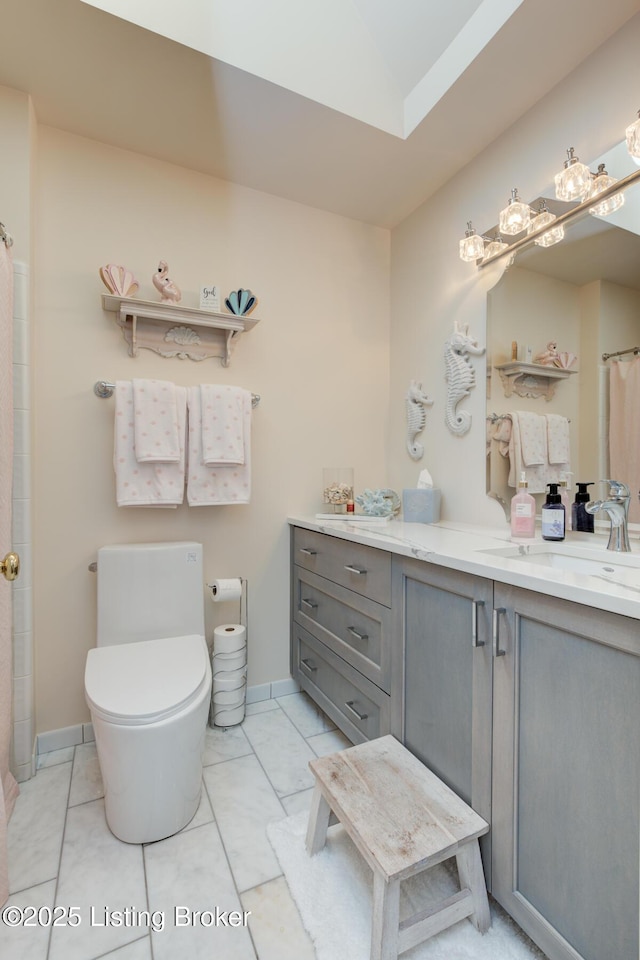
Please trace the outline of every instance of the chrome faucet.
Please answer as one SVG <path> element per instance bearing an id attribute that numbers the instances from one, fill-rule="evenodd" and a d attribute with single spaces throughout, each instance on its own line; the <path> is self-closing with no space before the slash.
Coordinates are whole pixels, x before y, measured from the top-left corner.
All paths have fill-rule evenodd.
<path id="1" fill-rule="evenodd" d="M 585 506 L 587 513 L 594 514 L 603 511 L 609 516 L 611 527 L 607 549 L 618 552 L 630 552 L 630 548 L 628 536 L 628 517 L 630 501 L 630 489 L 625 483 L 614 480 L 603 480 L 599 482 L 610 484 L 609 499 L 589 502 Z"/>

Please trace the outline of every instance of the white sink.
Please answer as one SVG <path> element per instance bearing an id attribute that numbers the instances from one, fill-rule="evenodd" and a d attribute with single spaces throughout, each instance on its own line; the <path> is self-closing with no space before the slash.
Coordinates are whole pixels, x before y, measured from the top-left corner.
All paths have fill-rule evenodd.
<path id="1" fill-rule="evenodd" d="M 478 551 L 484 554 L 569 572 L 594 577 L 640 590 L 640 554 L 607 551 L 604 547 L 589 547 L 549 542 L 528 544 L 513 544 L 507 547 Z"/>

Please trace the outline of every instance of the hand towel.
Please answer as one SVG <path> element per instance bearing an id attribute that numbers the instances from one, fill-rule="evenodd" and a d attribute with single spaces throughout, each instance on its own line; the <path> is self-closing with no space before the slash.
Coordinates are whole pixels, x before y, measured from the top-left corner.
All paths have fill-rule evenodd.
<path id="1" fill-rule="evenodd" d="M 546 414 L 547 428 L 548 458 L 551 465 L 567 464 L 570 459 L 570 441 L 569 422 L 566 417 L 556 414 Z"/>
<path id="2" fill-rule="evenodd" d="M 140 463 L 136 458 L 134 441 L 135 435 L 133 385 L 131 381 L 116 381 L 115 399 L 114 452 L 114 466 L 116 478 L 116 501 L 119 507 L 138 506 L 177 507 L 184 499 L 186 413 L 186 388 L 175 386 L 175 392 L 180 458 L 178 462 L 154 462 Z"/>
<path id="3" fill-rule="evenodd" d="M 548 480 L 548 464 L 545 456 L 544 463 L 527 466 L 524 460 L 521 435 L 521 423 L 520 412 L 515 411 L 510 414 L 512 427 L 509 443 L 509 455 L 510 467 L 508 481 L 508 485 L 515 488 L 518 484 L 522 472 L 525 472 L 528 483 L 528 492 L 533 494 L 545 491 Z"/>
<path id="4" fill-rule="evenodd" d="M 201 384 L 202 438 L 203 464 L 244 464 L 245 455 L 244 446 L 244 412 L 248 391 L 236 386 Z"/>
<path id="5" fill-rule="evenodd" d="M 251 396 L 247 391 L 243 401 L 242 415 L 243 419 L 244 464 L 204 464 L 203 459 L 202 440 L 203 432 L 202 395 L 199 385 L 188 388 L 189 431 L 187 481 L 187 499 L 190 506 L 203 506 L 248 503 L 250 498 L 251 478 L 250 438 L 251 422 Z"/>
<path id="6" fill-rule="evenodd" d="M 544 417 L 538 414 L 519 410 L 518 415 L 523 463 L 527 466 L 543 465 L 547 461 L 546 440 L 546 423 Z"/>
<path id="7" fill-rule="evenodd" d="M 139 463 L 152 462 L 179 462 L 181 458 L 175 385 L 169 381 L 133 379 L 134 420 L 134 446 L 136 458 Z"/>

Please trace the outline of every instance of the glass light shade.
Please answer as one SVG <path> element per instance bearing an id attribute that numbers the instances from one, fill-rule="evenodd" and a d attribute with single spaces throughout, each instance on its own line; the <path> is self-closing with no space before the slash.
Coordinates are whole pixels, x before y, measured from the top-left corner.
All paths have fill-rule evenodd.
<path id="1" fill-rule="evenodd" d="M 563 171 L 554 177 L 556 189 L 556 198 L 563 201 L 583 200 L 588 194 L 591 188 L 591 174 L 588 167 L 580 162 L 574 155 L 572 147 L 567 152 L 568 156 Z"/>
<path id="2" fill-rule="evenodd" d="M 639 118 L 627 127 L 626 132 L 626 141 L 628 152 L 637 164 L 640 165 L 640 110 L 639 113 Z"/>
<path id="3" fill-rule="evenodd" d="M 500 212 L 499 219 L 499 229 L 501 233 L 511 236 L 518 234 L 527 228 L 531 218 L 531 210 L 529 206 L 521 201 L 519 197 L 516 189 L 514 189 L 507 206 Z"/>
<path id="4" fill-rule="evenodd" d="M 493 238 L 485 248 L 484 261 L 488 261 L 503 251 L 508 248 L 508 244 L 499 237 Z"/>
<path id="5" fill-rule="evenodd" d="M 459 242 L 459 254 L 461 259 L 466 262 L 473 262 L 481 259 L 484 255 L 484 241 L 483 237 L 477 234 L 473 228 L 471 222 L 468 222 L 468 227 L 464 239 Z"/>
<path id="6" fill-rule="evenodd" d="M 625 198 L 623 193 L 618 193 L 609 197 L 599 204 L 590 208 L 590 213 L 595 216 L 606 216 L 616 211 L 624 204 Z M 609 187 L 615 184 L 617 180 L 609 175 L 604 168 L 604 164 L 599 164 L 597 176 L 593 177 L 590 194 L 591 199 Z"/>
<path id="7" fill-rule="evenodd" d="M 563 226 L 557 226 L 544 232 L 534 240 L 535 244 L 542 247 L 548 247 L 563 240 L 564 236 L 564 230 Z M 557 217 L 547 209 L 543 209 L 531 222 L 528 233 L 532 233 L 552 223 Z"/>

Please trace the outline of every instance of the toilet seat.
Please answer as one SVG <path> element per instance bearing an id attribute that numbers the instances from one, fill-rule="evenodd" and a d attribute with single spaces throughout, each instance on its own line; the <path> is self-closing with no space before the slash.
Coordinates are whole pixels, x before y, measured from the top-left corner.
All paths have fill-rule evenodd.
<path id="1" fill-rule="evenodd" d="M 171 717 L 199 698 L 204 687 L 209 684 L 209 668 L 207 647 L 202 635 L 193 635 L 165 638 L 99 647 L 89 650 L 85 670 L 85 693 L 91 711 L 107 722 L 129 726 L 153 723 Z"/>

